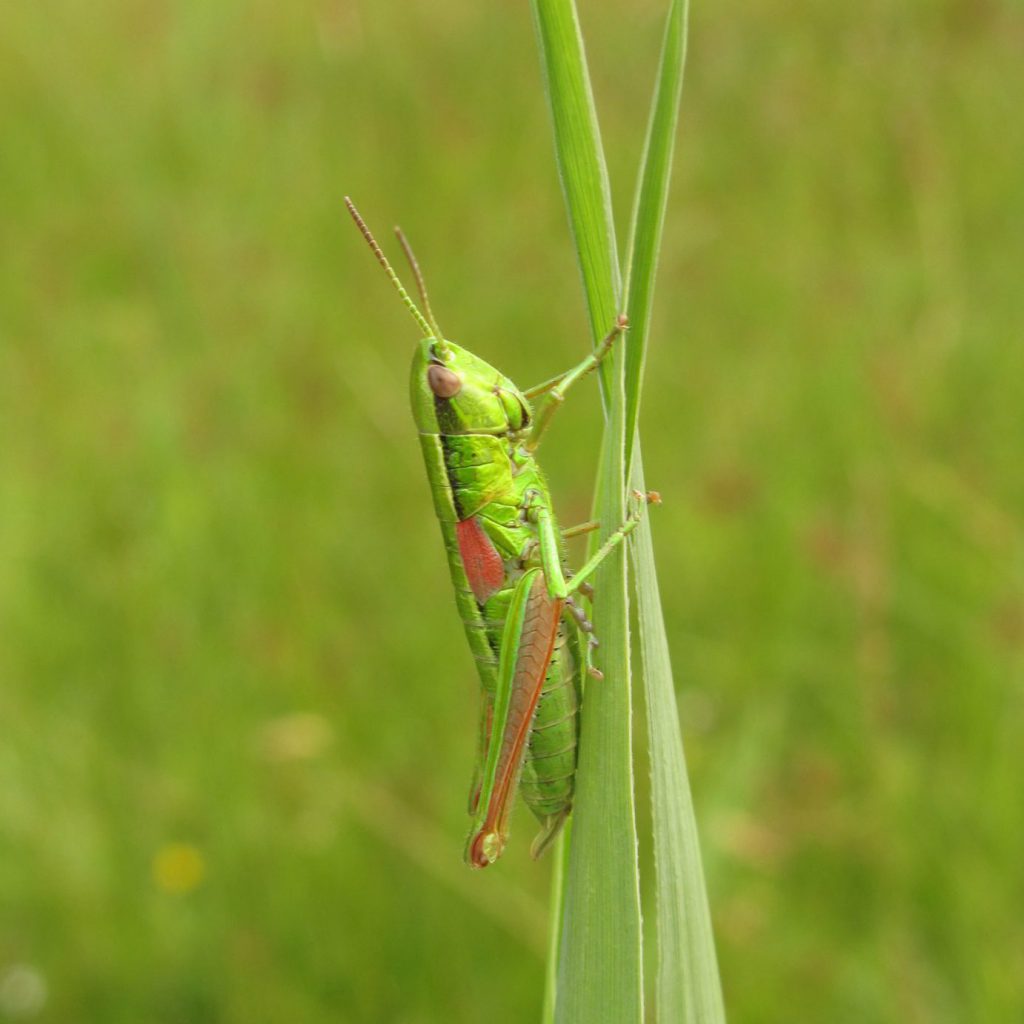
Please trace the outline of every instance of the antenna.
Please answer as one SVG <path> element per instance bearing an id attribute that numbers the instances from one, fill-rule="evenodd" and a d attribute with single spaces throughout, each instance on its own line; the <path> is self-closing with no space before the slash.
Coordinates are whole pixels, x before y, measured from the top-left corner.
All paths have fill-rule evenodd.
<path id="1" fill-rule="evenodd" d="M 398 292 L 400 297 L 407 308 L 420 327 L 426 337 L 436 336 L 441 341 L 440 335 L 436 335 L 427 321 L 417 307 L 402 285 L 397 275 L 384 255 L 379 245 L 349 197 L 345 195 L 344 202 L 351 216 L 379 262 L 382 266 Z"/>
<path id="2" fill-rule="evenodd" d="M 443 337 L 432 310 L 423 275 L 418 262 L 410 244 L 400 227 L 396 226 L 394 230 L 408 261 L 415 278 L 420 296 L 428 319 L 434 331 L 435 335 L 439 339 Z"/>

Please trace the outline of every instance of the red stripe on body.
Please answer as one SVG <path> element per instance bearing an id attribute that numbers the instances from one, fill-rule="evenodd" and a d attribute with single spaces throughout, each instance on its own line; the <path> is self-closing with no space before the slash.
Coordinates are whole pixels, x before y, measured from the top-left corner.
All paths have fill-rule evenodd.
<path id="1" fill-rule="evenodd" d="M 456 532 L 460 555 L 470 586 L 478 603 L 482 604 L 500 588 L 504 582 L 505 570 L 501 557 L 479 523 L 478 519 L 475 517 L 456 523 Z"/>

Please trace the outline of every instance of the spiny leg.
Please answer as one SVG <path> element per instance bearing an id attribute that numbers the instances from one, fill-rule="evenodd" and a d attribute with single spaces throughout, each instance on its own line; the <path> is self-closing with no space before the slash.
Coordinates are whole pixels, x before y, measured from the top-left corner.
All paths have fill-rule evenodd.
<path id="1" fill-rule="evenodd" d="M 599 641 L 595 634 L 592 622 L 588 619 L 585 611 L 571 595 L 566 597 L 566 614 L 574 619 L 577 626 L 586 636 L 585 653 L 585 668 L 588 675 L 596 679 L 603 679 L 603 674 L 593 664 L 593 652 L 599 645 Z M 563 539 L 582 533 L 590 532 L 599 528 L 600 523 L 592 521 L 562 532 Z M 587 581 L 578 586 L 578 593 L 593 603 L 594 589 Z M 567 583 L 572 580 L 572 572 L 566 571 Z"/>
<path id="2" fill-rule="evenodd" d="M 604 560 L 638 525 L 642 516 L 643 507 L 648 504 L 659 504 L 661 500 L 660 494 L 655 491 L 645 493 L 634 491 L 633 496 L 638 503 L 625 522 L 607 538 L 597 551 L 573 576 L 566 589 L 566 597 L 580 590 Z"/>
<path id="3" fill-rule="evenodd" d="M 610 332 L 590 355 L 576 366 L 563 374 L 525 392 L 524 395 L 529 399 L 544 394 L 548 395 L 545 401 L 536 413 L 532 427 L 523 447 L 528 454 L 534 452 L 539 445 L 542 437 L 557 409 L 562 403 L 568 390 L 583 377 L 594 370 L 608 354 L 615 340 L 628 327 L 628 319 L 624 314 L 620 314 Z"/>
<path id="4" fill-rule="evenodd" d="M 546 506 L 535 502 L 536 494 L 528 497 L 526 505 L 527 516 L 537 527 L 539 557 L 547 582 L 550 595 L 556 600 L 564 600 L 584 587 L 589 576 L 593 574 L 607 556 L 639 523 L 644 505 L 660 503 L 660 495 L 653 491 L 644 494 L 634 490 L 633 497 L 638 503 L 623 525 L 610 535 L 594 555 L 574 574 L 568 580 L 562 564 L 558 534 L 554 524 L 551 512 Z"/>
<path id="5" fill-rule="evenodd" d="M 600 528 L 600 522 L 591 520 L 560 531 L 563 540 L 565 540 L 593 532 Z M 594 595 L 594 589 L 591 584 L 584 582 L 578 586 L 578 592 L 592 602 Z"/>
<path id="6" fill-rule="evenodd" d="M 590 677 L 598 680 L 603 679 L 603 673 L 592 664 L 593 651 L 599 646 L 599 642 L 594 633 L 594 628 L 583 609 L 576 602 L 572 597 L 567 597 L 564 609 L 564 615 L 571 618 L 578 629 L 584 634 L 586 639 L 584 652 L 585 670 Z"/>

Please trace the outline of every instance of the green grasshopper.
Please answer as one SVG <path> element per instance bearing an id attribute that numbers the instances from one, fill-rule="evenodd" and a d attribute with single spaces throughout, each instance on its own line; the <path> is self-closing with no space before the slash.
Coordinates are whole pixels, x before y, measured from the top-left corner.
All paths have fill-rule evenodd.
<path id="1" fill-rule="evenodd" d="M 558 834 L 572 808 L 577 747 L 578 715 L 584 671 L 600 679 L 590 660 L 596 642 L 590 622 L 573 595 L 593 594 L 587 582 L 606 556 L 637 526 L 644 502 L 658 502 L 657 493 L 634 494 L 630 516 L 574 575 L 567 570 L 563 540 L 599 527 L 593 522 L 559 532 L 547 484 L 533 456 L 549 423 L 570 388 L 599 365 L 628 323 L 621 315 L 601 344 L 581 364 L 526 392 L 476 355 L 444 338 L 434 318 L 420 268 L 404 235 L 395 229 L 418 285 L 424 313 L 415 305 L 350 199 L 345 198 L 350 214 L 424 335 L 412 359 L 410 387 L 412 407 L 460 613 L 482 684 L 479 755 L 468 808 L 474 819 L 464 855 L 470 866 L 482 869 L 499 858 L 507 841 L 509 811 L 517 788 L 542 826 L 530 850 L 536 859 Z M 535 414 L 530 401 L 545 395 Z"/>

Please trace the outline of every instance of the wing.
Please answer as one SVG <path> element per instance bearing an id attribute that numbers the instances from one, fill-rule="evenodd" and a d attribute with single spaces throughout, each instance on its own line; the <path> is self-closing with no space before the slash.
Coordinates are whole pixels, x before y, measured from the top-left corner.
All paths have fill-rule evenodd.
<path id="1" fill-rule="evenodd" d="M 508 819 L 520 772 L 534 715 L 555 644 L 563 602 L 550 596 L 542 569 L 534 568 L 523 574 L 513 593 L 503 633 L 493 714 L 476 817 L 466 849 L 466 859 L 471 866 L 481 868 L 493 863 L 502 853 L 508 835 Z"/>

